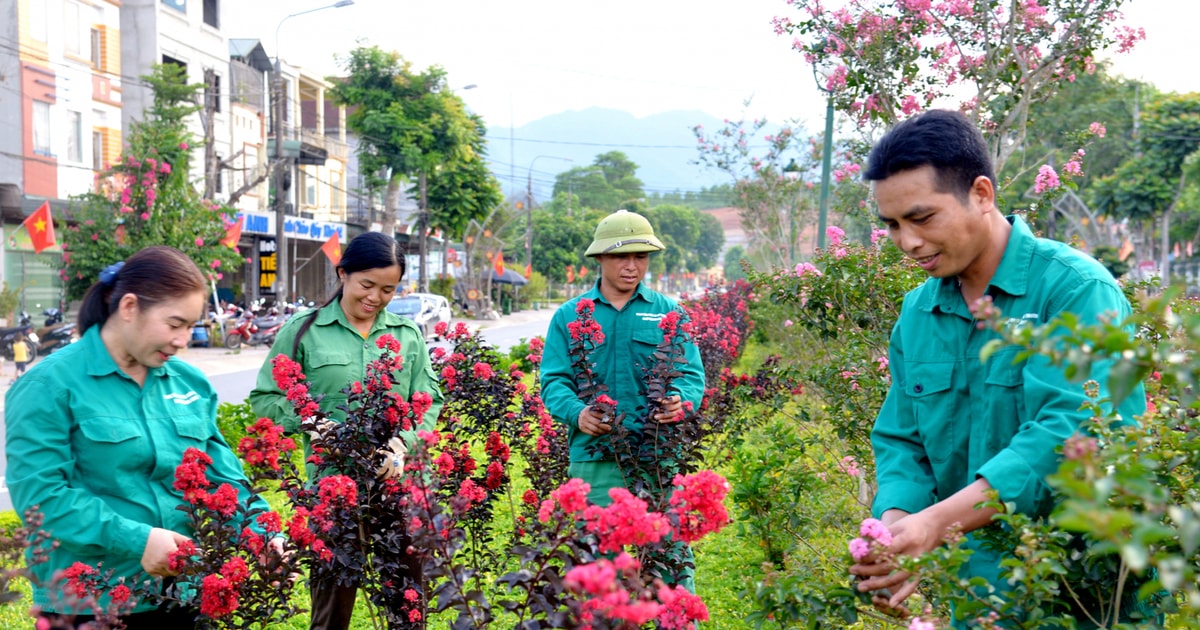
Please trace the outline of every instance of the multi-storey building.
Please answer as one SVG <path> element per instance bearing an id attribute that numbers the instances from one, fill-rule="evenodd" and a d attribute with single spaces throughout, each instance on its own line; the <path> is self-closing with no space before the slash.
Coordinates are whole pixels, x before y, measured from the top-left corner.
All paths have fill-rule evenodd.
<path id="1" fill-rule="evenodd" d="M 64 216 L 67 198 L 92 191 L 96 174 L 120 155 L 124 95 L 129 85 L 121 55 L 120 17 L 123 3 L 117 0 L 0 0 L 0 14 L 17 18 L 0 20 L 0 210 L 4 223 L 4 255 L 0 257 L 0 272 L 10 285 L 25 287 L 21 309 L 37 314 L 43 308 L 62 306 L 62 290 L 53 264 L 60 253 L 57 247 L 35 256 L 20 221 L 48 200 L 56 216 Z"/>

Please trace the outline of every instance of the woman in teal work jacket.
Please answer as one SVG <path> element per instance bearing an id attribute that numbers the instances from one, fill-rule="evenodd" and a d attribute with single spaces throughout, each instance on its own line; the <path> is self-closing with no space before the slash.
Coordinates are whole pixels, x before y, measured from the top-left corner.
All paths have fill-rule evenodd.
<path id="1" fill-rule="evenodd" d="M 150 577 L 169 578 L 168 556 L 192 533 L 180 491 L 174 489 L 175 471 L 188 447 L 202 450 L 213 459 L 207 475 L 213 483 L 231 483 L 247 501 L 243 469 L 216 427 L 217 394 L 201 371 L 172 357 L 187 346 L 193 323 L 201 318 L 206 302 L 206 281 L 196 265 L 177 249 L 151 246 L 106 269 L 86 293 L 78 318 L 81 339 L 41 361 L 9 390 L 5 402 L 7 481 L 17 513 L 36 508 L 44 518 L 42 527 L 57 543 L 44 563 L 30 563 L 35 578 L 34 602 L 44 618 L 38 626 L 79 627 L 93 618 L 74 615 L 83 603 L 66 599 L 55 574 L 81 561 L 133 583 Z M 140 601 L 122 620 L 129 629 L 191 628 L 196 624 L 195 610 Z M 107 595 L 98 604 L 108 605 Z"/>
<path id="2" fill-rule="evenodd" d="M 324 396 L 319 405 L 334 420 L 345 420 L 345 412 L 338 408 L 346 403 L 345 389 L 366 377 L 366 366 L 382 354 L 375 341 L 388 333 L 400 342 L 404 369 L 394 381 L 393 391 L 407 399 L 418 390 L 429 393 L 434 401 L 418 429 L 431 430 L 444 403 L 422 334 L 414 322 L 386 310 L 405 272 L 404 258 L 394 238 L 368 231 L 351 240 L 336 267 L 340 288 L 322 308 L 292 319 L 283 326 L 261 370 L 249 400 L 256 415 L 272 418 L 289 432 L 298 432 L 300 421 L 284 393 L 276 386 L 272 373 L 272 358 L 283 353 L 300 364 L 313 397 Z M 343 630 L 349 627 L 357 588 L 355 584 L 338 583 L 337 576 L 310 575 L 312 606 L 310 629 Z M 407 587 L 423 593 L 422 569 L 416 559 L 401 559 L 404 571 L 393 579 L 406 581 Z M 413 608 L 413 603 L 398 601 L 392 613 Z M 404 627 L 407 621 L 393 621 L 391 627 Z M 406 525 L 397 523 L 396 532 L 402 535 Z M 306 456 L 310 454 L 305 434 Z"/>

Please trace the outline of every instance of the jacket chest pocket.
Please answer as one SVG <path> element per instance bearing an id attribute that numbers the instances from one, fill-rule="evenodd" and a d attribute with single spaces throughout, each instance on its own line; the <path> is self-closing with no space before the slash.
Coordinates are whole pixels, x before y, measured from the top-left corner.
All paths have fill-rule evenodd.
<path id="1" fill-rule="evenodd" d="M 364 374 L 351 374 L 352 357 L 349 352 L 342 350 L 335 350 L 323 349 L 307 353 L 303 368 L 310 384 L 320 383 L 323 390 L 326 384 L 335 384 L 328 393 L 339 391 L 354 381 L 363 379 Z M 319 393 L 315 389 L 312 393 Z"/>
<path id="2" fill-rule="evenodd" d="M 920 435 L 927 454 L 931 461 L 942 463 L 953 457 L 956 447 L 956 421 L 958 413 L 956 396 L 952 390 L 955 362 L 937 362 L 933 363 L 912 363 L 905 366 L 906 376 L 905 393 L 909 399 Z"/>
<path id="3" fill-rule="evenodd" d="M 78 419 L 79 430 L 73 437 L 73 451 L 77 460 L 77 470 L 83 479 L 93 482 L 101 482 L 121 477 L 118 471 L 136 470 L 146 464 L 145 455 L 149 448 L 149 441 L 141 428 L 126 418 L 98 416 Z"/>
<path id="4" fill-rule="evenodd" d="M 980 423 L 979 430 L 983 434 L 977 434 L 973 442 L 981 442 L 985 447 L 984 456 L 988 457 L 1006 447 L 1018 430 L 1025 415 L 1023 361 L 1013 364 L 1019 349 L 1011 348 L 996 353 L 982 366 L 984 378 L 984 390 L 982 399 L 988 408 L 988 422 Z"/>

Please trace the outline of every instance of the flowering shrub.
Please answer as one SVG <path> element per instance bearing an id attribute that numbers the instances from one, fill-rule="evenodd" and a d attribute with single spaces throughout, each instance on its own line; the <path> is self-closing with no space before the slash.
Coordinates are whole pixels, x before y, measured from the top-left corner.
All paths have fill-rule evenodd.
<path id="1" fill-rule="evenodd" d="M 802 364 L 792 366 L 792 373 L 812 388 L 808 391 L 820 397 L 836 430 L 860 462 L 870 462 L 869 435 L 875 418 L 890 385 L 887 349 L 892 327 L 898 318 L 904 295 L 923 281 L 926 275 L 892 243 L 883 230 L 874 230 L 868 244 L 847 242 L 841 229 L 831 225 L 828 231 L 828 248 L 818 251 L 812 263 L 800 263 L 793 268 L 751 273 L 750 280 L 763 297 L 778 305 L 792 323 L 792 334 L 807 334 L 808 347 L 820 351 Z"/>

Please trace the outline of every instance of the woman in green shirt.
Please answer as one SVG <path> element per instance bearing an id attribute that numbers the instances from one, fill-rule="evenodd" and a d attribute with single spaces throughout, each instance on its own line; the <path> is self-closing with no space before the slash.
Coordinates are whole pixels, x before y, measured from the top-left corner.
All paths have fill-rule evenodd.
<path id="1" fill-rule="evenodd" d="M 300 421 L 284 393 L 276 386 L 272 373 L 272 359 L 282 353 L 300 364 L 313 397 L 323 396 L 319 405 L 333 420 L 345 420 L 346 389 L 353 383 L 365 379 L 367 365 L 383 354 L 375 341 L 387 333 L 399 341 L 404 369 L 393 382 L 392 391 L 408 400 L 417 391 L 430 393 L 433 403 L 417 429 L 432 430 L 444 403 L 423 337 L 416 323 L 385 310 L 405 272 L 404 258 L 394 239 L 380 233 L 361 233 L 349 243 L 336 267 L 340 285 L 334 296 L 318 310 L 290 319 L 281 329 L 251 393 L 250 402 L 256 415 L 272 418 L 289 432 L 299 432 Z M 310 629 L 343 630 L 349 627 L 357 589 L 355 576 L 340 576 L 347 582 L 338 583 L 337 576 L 310 575 L 312 606 Z M 415 558 L 401 558 L 402 573 L 393 577 L 417 592 L 423 593 L 422 569 Z M 412 609 L 414 604 L 398 601 L 393 613 Z M 404 621 L 389 622 L 390 627 L 406 627 L 407 613 L 403 613 Z M 406 524 L 396 523 L 395 532 L 404 536 Z M 304 437 L 306 456 L 311 455 L 307 433 Z"/>
<path id="2" fill-rule="evenodd" d="M 173 487 L 176 469 L 188 447 L 203 450 L 213 461 L 206 474 L 212 483 L 229 483 L 250 501 L 241 464 L 216 427 L 217 394 L 200 370 L 171 357 L 187 346 L 193 323 L 203 315 L 207 283 L 195 263 L 176 249 L 161 246 L 147 248 L 105 270 L 84 297 L 78 320 L 82 339 L 41 361 L 11 388 L 6 396 L 7 480 L 17 513 L 36 508 L 44 518 L 41 528 L 57 543 L 44 562 L 30 564 L 35 577 L 34 602 L 45 619 L 38 626 L 78 627 L 92 618 L 74 615 L 86 602 L 68 600 L 56 575 L 78 561 L 111 572 L 131 585 L 148 575 L 167 579 L 175 573 L 167 566 L 171 553 L 194 532 L 186 514 L 176 508 L 185 503 L 181 492 Z M 121 618 L 128 628 L 192 628 L 197 620 L 195 609 L 158 607 L 154 602 L 137 602 L 131 613 Z M 104 594 L 98 605 L 108 606 L 110 599 Z"/>

